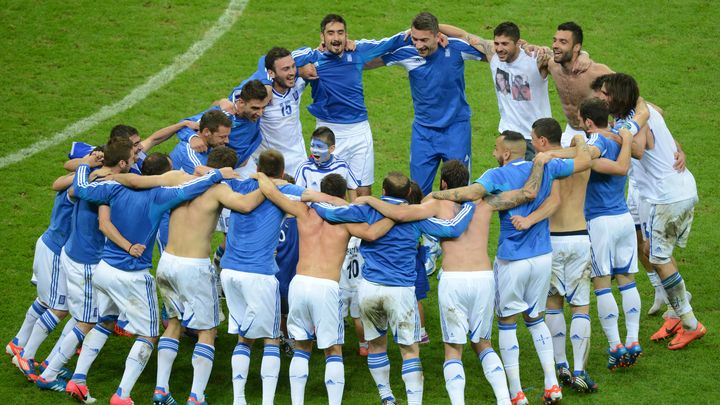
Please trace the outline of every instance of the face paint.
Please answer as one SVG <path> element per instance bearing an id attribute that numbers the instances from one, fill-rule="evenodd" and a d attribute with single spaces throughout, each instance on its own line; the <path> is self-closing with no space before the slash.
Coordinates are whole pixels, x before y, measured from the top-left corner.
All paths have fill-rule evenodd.
<path id="1" fill-rule="evenodd" d="M 329 150 L 329 146 L 325 143 L 317 139 L 313 138 L 311 141 L 310 148 L 311 153 L 317 165 L 325 162 L 329 160 L 331 156 Z"/>

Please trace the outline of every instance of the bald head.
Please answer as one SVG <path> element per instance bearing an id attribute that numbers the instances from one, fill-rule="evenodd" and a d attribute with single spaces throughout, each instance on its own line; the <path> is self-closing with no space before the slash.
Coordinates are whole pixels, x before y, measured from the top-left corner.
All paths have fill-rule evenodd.
<path id="1" fill-rule="evenodd" d="M 497 137 L 495 148 L 493 155 L 501 166 L 509 162 L 517 159 L 524 158 L 527 145 L 524 136 L 517 132 L 507 130 Z"/>
<path id="2" fill-rule="evenodd" d="M 398 198 L 402 199 L 406 199 L 408 195 L 410 188 L 410 181 L 407 176 L 399 172 L 394 171 L 387 174 L 383 182 L 383 189 L 386 196 Z"/>

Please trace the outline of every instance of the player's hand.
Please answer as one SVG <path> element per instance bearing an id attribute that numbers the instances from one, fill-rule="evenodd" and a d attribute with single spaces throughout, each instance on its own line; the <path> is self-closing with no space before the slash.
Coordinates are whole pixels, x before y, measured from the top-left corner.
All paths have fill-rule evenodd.
<path id="1" fill-rule="evenodd" d="M 224 179 L 236 179 L 240 177 L 240 175 L 236 172 L 235 172 L 233 168 L 229 167 L 224 167 L 220 169 L 219 170 Z"/>
<path id="2" fill-rule="evenodd" d="M 188 120 L 184 120 L 183 123 L 184 126 L 191 129 L 195 131 L 198 131 L 199 129 L 199 123 L 194 121 Z"/>
<path id="3" fill-rule="evenodd" d="M 356 42 L 353 40 L 347 39 L 346 42 L 345 51 L 351 52 L 355 50 L 356 48 Z"/>
<path id="4" fill-rule="evenodd" d="M 686 157 L 684 151 L 680 150 L 674 153 L 675 161 L 673 165 L 673 168 L 678 172 L 683 172 L 686 168 Z"/>
<path id="5" fill-rule="evenodd" d="M 214 169 L 204 165 L 200 165 L 196 166 L 193 174 L 196 176 L 203 176 L 213 170 Z"/>
<path id="6" fill-rule="evenodd" d="M 542 152 L 538 152 L 533 159 L 533 162 L 539 162 L 543 164 L 544 165 L 548 163 L 553 157 L 549 154 L 551 153 Z"/>
<path id="7" fill-rule="evenodd" d="M 146 247 L 145 245 L 139 244 L 134 244 L 128 249 L 128 253 L 132 256 L 138 258 L 139 257 L 143 254 Z"/>
<path id="8" fill-rule="evenodd" d="M 518 230 L 522 231 L 526 230 L 533 225 L 530 220 L 526 217 L 521 216 L 517 215 L 515 215 L 511 217 L 511 221 L 514 227 Z"/>
<path id="9" fill-rule="evenodd" d="M 189 140 L 190 147 L 195 151 L 199 153 L 203 153 L 207 151 L 207 145 L 198 137 L 200 136 L 192 136 Z"/>
<path id="10" fill-rule="evenodd" d="M 448 36 L 442 33 L 439 33 L 438 36 L 438 43 L 441 47 L 445 48 L 448 46 L 449 42 Z"/>
<path id="11" fill-rule="evenodd" d="M 82 158 L 81 163 L 86 164 L 91 167 L 97 167 L 103 164 L 104 155 L 103 152 L 98 151 L 94 151 Z"/>
<path id="12" fill-rule="evenodd" d="M 576 61 L 573 65 L 572 69 L 572 73 L 579 74 L 583 73 L 588 70 L 593 63 L 588 54 L 581 52 Z"/>
<path id="13" fill-rule="evenodd" d="M 317 70 L 315 65 L 311 63 L 310 63 L 298 68 L 298 73 L 300 77 L 307 81 L 317 80 L 319 77 L 317 73 Z"/>

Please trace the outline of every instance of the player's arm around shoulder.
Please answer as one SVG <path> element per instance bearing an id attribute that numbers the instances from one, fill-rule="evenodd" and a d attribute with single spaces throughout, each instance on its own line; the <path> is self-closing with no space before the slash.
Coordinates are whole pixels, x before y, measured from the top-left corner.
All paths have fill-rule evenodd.
<path id="1" fill-rule="evenodd" d="M 515 215 L 511 217 L 511 221 L 517 230 L 527 230 L 535 224 L 553 215 L 559 206 L 561 201 L 560 196 L 559 183 L 556 179 L 552 184 L 551 193 L 536 210 L 526 217 Z"/>
<path id="2" fill-rule="evenodd" d="M 486 188 L 481 184 L 476 182 L 468 186 L 456 188 L 448 190 L 436 191 L 431 194 L 434 199 L 441 200 L 448 200 L 458 202 L 474 201 L 484 197 L 487 193 Z"/>
<path id="3" fill-rule="evenodd" d="M 372 242 L 380 238 L 390 231 L 395 224 L 395 222 L 388 218 L 384 218 L 376 222 L 371 225 L 367 223 L 347 223 L 343 224 L 346 229 L 351 235 L 362 239 L 366 241 Z"/>
<path id="4" fill-rule="evenodd" d="M 258 189 L 255 190 L 247 194 L 243 194 L 235 192 L 226 184 L 221 183 L 213 186 L 208 192 L 212 194 L 219 203 L 225 207 L 236 212 L 247 213 L 253 210 L 265 200 L 265 195 Z"/>
<path id="5" fill-rule="evenodd" d="M 416 204 L 412 205 L 406 204 L 392 204 L 377 198 L 369 196 L 359 197 L 355 202 L 359 204 L 367 204 L 379 212 L 384 216 L 398 222 L 409 222 L 421 220 L 437 215 L 440 201 L 430 198 L 426 200 L 421 204 Z"/>
<path id="6" fill-rule="evenodd" d="M 171 187 L 178 186 L 194 178 L 194 177 L 180 170 L 173 170 L 160 175 L 145 176 L 129 173 L 121 173 L 108 176 L 109 180 L 113 180 L 127 187 L 137 189 L 145 189 L 157 187 Z"/>
<path id="7" fill-rule="evenodd" d="M 257 191 L 260 191 L 264 196 L 266 198 L 285 212 L 296 217 L 300 220 L 304 218 L 308 214 L 308 209 L 307 205 L 299 201 L 294 201 L 285 196 L 279 189 L 271 179 L 267 177 L 264 173 L 258 171 L 257 178 L 259 187 Z"/>

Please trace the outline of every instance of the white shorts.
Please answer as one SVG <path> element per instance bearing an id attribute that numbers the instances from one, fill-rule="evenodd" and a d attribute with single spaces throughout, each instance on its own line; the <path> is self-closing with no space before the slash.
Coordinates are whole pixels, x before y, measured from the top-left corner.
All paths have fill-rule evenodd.
<path id="1" fill-rule="evenodd" d="M 157 282 L 163 302 L 169 318 L 179 318 L 183 326 L 197 330 L 208 330 L 216 327 L 220 323 L 219 316 L 219 305 L 215 271 L 208 258 L 188 258 L 175 256 L 165 251 L 160 258 L 156 273 Z"/>
<path id="2" fill-rule="evenodd" d="M 316 339 L 318 349 L 325 349 L 337 344 L 344 344 L 344 326 L 340 303 L 338 283 L 332 280 L 300 275 L 296 275 L 290 282 L 288 293 L 289 309 L 287 320 L 287 328 L 289 336 L 293 339 L 304 341 Z"/>
<path id="3" fill-rule="evenodd" d="M 228 325 L 228 333 L 237 334 L 247 339 L 268 338 L 278 338 L 280 334 L 280 305 L 279 282 L 274 275 L 259 274 L 227 269 L 222 269 L 220 277 L 230 315 Z"/>
<path id="4" fill-rule="evenodd" d="M 98 264 L 84 264 L 75 261 L 66 254 L 64 248 L 61 250 L 61 259 L 62 267 L 66 277 L 68 298 L 67 296 L 68 309 L 71 316 L 79 322 L 90 323 L 97 323 L 98 319 L 98 311 L 96 295 L 94 291 L 93 282 L 93 274 Z"/>
<path id="5" fill-rule="evenodd" d="M 494 313 L 495 280 L 492 271 L 473 271 L 453 272 L 444 271 L 441 276 L 438 286 L 438 299 L 443 337 L 444 343 L 465 344 L 469 333 L 471 343 L 477 343 L 482 339 L 490 340 L 491 336 Z"/>
<path id="6" fill-rule="evenodd" d="M 65 274 L 62 270 L 60 256 L 55 254 L 42 240 L 41 236 L 36 243 L 33 264 L 33 273 L 37 281 L 37 295 L 42 303 L 52 309 L 63 311 L 68 310 L 67 299 L 67 286 Z"/>
<path id="7" fill-rule="evenodd" d="M 650 262 L 654 264 L 664 264 L 671 261 L 673 250 L 675 246 L 683 248 L 686 246 L 694 216 L 694 207 L 697 202 L 697 198 L 690 199 L 668 204 L 651 204 L 649 225 L 650 235 Z"/>
<path id="8" fill-rule="evenodd" d="M 590 275 L 591 243 L 588 235 L 551 235 L 552 253 L 552 272 L 549 295 L 559 295 L 565 297 L 569 304 L 575 306 L 590 305 Z"/>
<path id="9" fill-rule="evenodd" d="M 350 290 L 340 289 L 341 311 L 342 317 L 344 318 L 348 316 L 348 314 L 353 318 L 360 318 L 360 310 L 358 294 L 358 290 Z"/>
<path id="10" fill-rule="evenodd" d="M 155 281 L 148 269 L 139 271 L 125 271 L 115 268 L 102 260 L 95 269 L 93 276 L 93 283 L 96 294 L 99 314 L 99 322 L 116 320 L 119 326 L 127 331 L 139 336 L 154 337 L 159 336 L 159 316 L 157 296 Z"/>
<path id="11" fill-rule="evenodd" d="M 633 220 L 629 213 L 602 216 L 591 219 L 586 223 L 591 242 L 591 248 L 592 278 L 620 274 L 633 274 L 638 272 L 637 259 L 637 242 Z"/>
<path id="12" fill-rule="evenodd" d="M 650 220 L 650 216 L 651 204 L 645 200 L 639 197 L 638 202 L 638 215 L 640 222 L 640 227 L 642 235 L 644 240 L 649 240 L 650 236 L 650 228 L 649 224 Z"/>
<path id="13" fill-rule="evenodd" d="M 532 318 L 538 317 L 541 313 L 545 311 L 547 296 L 550 286 L 552 259 L 552 253 L 542 255 L 526 259 L 509 261 L 496 258 L 494 265 L 494 273 L 496 284 L 495 304 L 498 317 L 507 317 L 521 313 L 525 313 Z"/>
<path id="14" fill-rule="evenodd" d="M 386 286 L 374 283 L 363 279 L 359 286 L 358 291 L 361 319 L 363 324 L 365 339 L 369 341 L 385 335 L 391 330 L 396 343 L 403 345 L 411 345 L 420 341 L 420 323 L 417 304 L 415 296 L 414 287 Z"/>
<path id="15" fill-rule="evenodd" d="M 347 161 L 353 174 L 355 175 L 361 186 L 371 186 L 374 182 L 374 163 L 373 140 L 371 129 L 368 120 L 350 124 L 340 124 L 327 122 L 317 119 L 315 128 L 323 126 L 330 128 L 333 132 L 335 136 L 336 144 L 334 154 L 339 157 Z"/>
<path id="16" fill-rule="evenodd" d="M 639 212 L 639 204 L 640 200 L 639 193 L 639 189 L 631 183 L 628 183 L 627 196 L 626 203 L 635 225 L 638 226 L 641 224 Z"/>
<path id="17" fill-rule="evenodd" d="M 566 123 L 565 129 L 561 137 L 561 145 L 565 148 L 569 147 L 571 143 L 572 139 L 575 135 L 581 135 L 586 136 L 585 131 L 572 128 L 569 123 Z"/>

